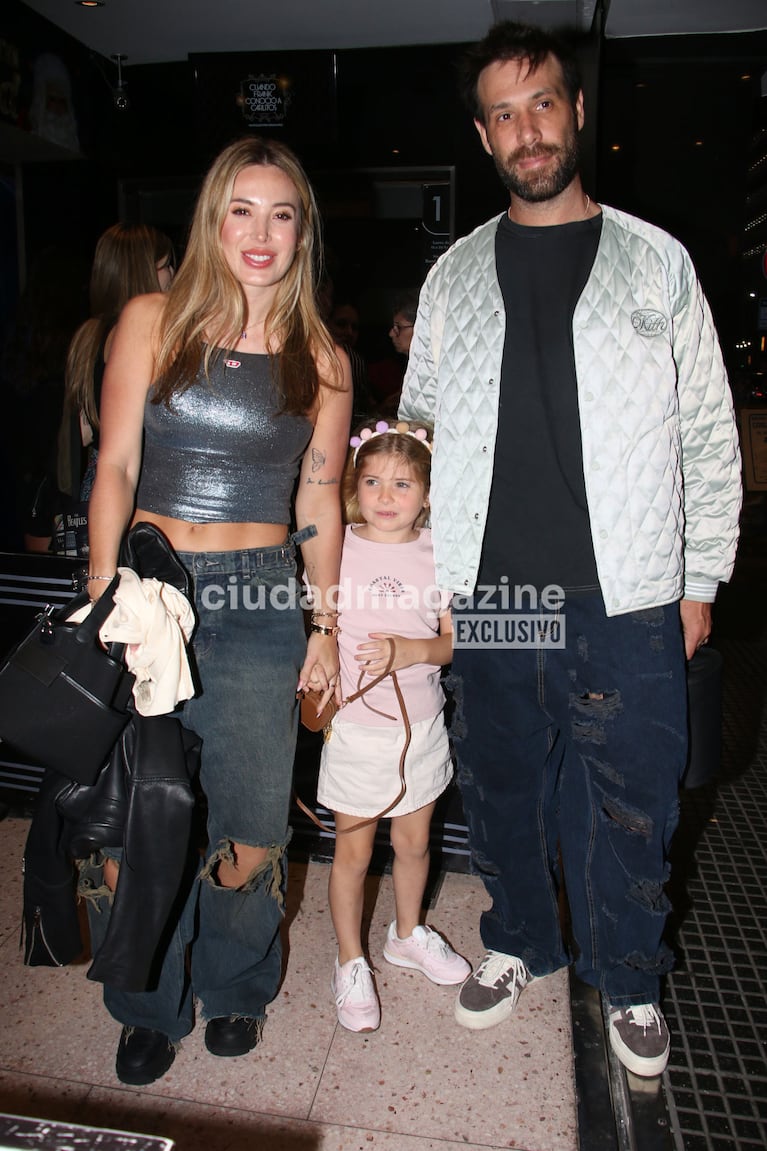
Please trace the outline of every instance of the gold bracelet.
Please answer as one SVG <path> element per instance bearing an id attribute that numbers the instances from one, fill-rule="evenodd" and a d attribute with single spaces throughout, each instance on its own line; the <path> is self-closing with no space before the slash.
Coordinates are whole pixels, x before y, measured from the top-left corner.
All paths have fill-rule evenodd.
<path id="1" fill-rule="evenodd" d="M 336 617 L 340 614 L 338 610 L 314 610 L 311 612 L 312 620 L 316 617 Z"/>
<path id="2" fill-rule="evenodd" d="M 329 627 L 312 622 L 310 628 L 311 632 L 327 636 L 336 636 L 339 634 L 340 630 L 339 626 Z"/>

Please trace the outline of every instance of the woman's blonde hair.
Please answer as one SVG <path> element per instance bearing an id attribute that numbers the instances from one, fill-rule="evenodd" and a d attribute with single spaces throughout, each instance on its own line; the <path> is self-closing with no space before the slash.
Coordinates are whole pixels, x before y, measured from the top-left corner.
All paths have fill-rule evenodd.
<path id="1" fill-rule="evenodd" d="M 75 333 L 69 347 L 65 372 L 66 392 L 65 404 L 68 411 L 83 411 L 92 428 L 98 429 L 99 421 L 94 390 L 94 374 L 100 349 L 110 330 L 114 326 L 125 303 L 135 296 L 159 290 L 157 265 L 173 255 L 173 246 L 169 237 L 151 226 L 143 224 L 117 223 L 106 230 L 97 241 L 91 272 L 89 291 L 91 317 Z"/>
<path id="2" fill-rule="evenodd" d="M 173 395 L 184 391 L 197 379 L 201 360 L 206 378 L 214 358 L 235 345 L 247 323 L 247 304 L 244 290 L 225 259 L 221 235 L 238 174 L 249 166 L 278 167 L 292 181 L 299 198 L 297 253 L 288 271 L 279 284 L 265 322 L 264 336 L 281 399 L 281 410 L 296 414 L 308 412 L 316 400 L 321 383 L 340 386 L 341 372 L 332 340 L 318 312 L 315 289 L 320 261 L 320 221 L 314 194 L 304 170 L 294 153 L 281 142 L 250 136 L 231 144 L 215 159 L 204 180 L 194 212 L 185 257 L 169 291 L 161 325 L 153 402 L 170 404 Z M 317 365 L 318 358 L 332 372 L 333 380 L 321 380 Z"/>
<path id="3" fill-rule="evenodd" d="M 375 457 L 395 457 L 402 461 L 424 487 L 424 496 L 428 497 L 430 489 L 432 429 L 430 425 L 414 421 L 393 421 L 387 430 L 380 430 L 385 421 L 379 421 L 375 424 L 364 423 L 352 438 L 352 444 L 357 443 L 349 452 L 342 482 L 342 501 L 345 523 L 364 523 L 357 497 L 358 482 L 362 467 Z M 415 522 L 414 527 L 422 527 L 430 517 L 428 508 L 424 507 Z M 371 434 L 359 442 L 360 435 L 366 430 Z M 424 433 L 423 439 L 413 434 L 420 431 Z"/>

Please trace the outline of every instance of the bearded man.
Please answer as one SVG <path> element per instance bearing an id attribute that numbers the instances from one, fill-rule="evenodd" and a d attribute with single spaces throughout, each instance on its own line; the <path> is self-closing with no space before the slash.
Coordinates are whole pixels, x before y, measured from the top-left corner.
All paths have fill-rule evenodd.
<path id="1" fill-rule="evenodd" d="M 657 1076 L 666 1067 L 671 1039 L 660 1006 L 662 976 L 672 965 L 664 940 L 669 845 L 678 820 L 678 788 L 687 755 L 686 662 L 709 637 L 717 585 L 733 572 L 740 501 L 740 460 L 730 391 L 712 318 L 689 255 L 675 239 L 650 224 L 595 201 L 584 191 L 578 169 L 578 137 L 584 123 L 584 97 L 569 46 L 539 28 L 506 22 L 495 26 L 464 60 L 465 93 L 483 146 L 509 193 L 509 210 L 459 241 L 434 265 L 422 290 L 400 408 L 401 418 L 433 421 L 432 526 L 438 582 L 454 593 L 453 736 L 474 864 L 493 902 L 480 919 L 485 956 L 460 990 L 454 1013 L 459 1024 L 481 1030 L 508 1018 L 528 983 L 569 963 L 608 1000 L 610 1043 L 624 1065 L 639 1076 Z M 565 886 L 572 928 L 563 938 L 558 898 Z"/>

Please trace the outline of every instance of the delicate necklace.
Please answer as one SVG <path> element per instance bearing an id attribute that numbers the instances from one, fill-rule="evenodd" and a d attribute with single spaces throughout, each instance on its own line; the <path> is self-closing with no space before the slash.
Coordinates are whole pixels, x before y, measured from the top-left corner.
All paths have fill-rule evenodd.
<path id="1" fill-rule="evenodd" d="M 262 321 L 254 321 L 242 329 L 240 340 L 247 339 L 247 332 L 251 329 L 259 325 Z"/>

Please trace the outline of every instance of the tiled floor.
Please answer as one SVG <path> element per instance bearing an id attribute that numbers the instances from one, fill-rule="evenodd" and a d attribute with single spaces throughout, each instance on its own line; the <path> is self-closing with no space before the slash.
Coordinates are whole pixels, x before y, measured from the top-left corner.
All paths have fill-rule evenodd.
<path id="1" fill-rule="evenodd" d="M 252 1055 L 235 1061 L 215 1060 L 203 1048 L 200 1028 L 185 1043 L 172 1069 L 162 1081 L 139 1091 L 118 1084 L 112 1067 L 119 1029 L 101 1007 L 100 988 L 87 980 L 85 963 L 60 970 L 23 968 L 18 947 L 21 876 L 19 866 L 28 821 L 17 814 L 0 825 L 6 879 L 0 891 L 0 1111 L 164 1136 L 183 1151 L 376 1151 L 516 1148 L 520 1151 L 653 1151 L 749 1151 L 767 1146 L 767 627 L 767 527 L 764 523 L 759 554 L 746 555 L 745 576 L 720 595 L 717 644 L 725 654 L 723 766 L 715 785 L 684 794 L 672 893 L 679 963 L 667 984 L 664 1004 L 673 1035 L 671 1060 L 659 1093 L 658 1081 L 616 1080 L 606 1068 L 597 1004 L 574 996 L 577 1055 L 573 1059 L 570 1002 L 565 971 L 530 986 L 510 1023 L 483 1033 L 466 1032 L 452 1022 L 453 991 L 386 964 L 379 955 L 393 903 L 390 876 L 369 879 L 370 939 L 383 1008 L 383 1025 L 376 1035 L 354 1037 L 337 1026 L 328 984 L 335 947 L 326 902 L 327 862 L 293 863 L 286 926 L 289 954 L 284 984 L 270 1012 L 263 1042 Z M 475 963 L 481 952 L 477 920 L 488 899 L 469 869 L 464 828 L 448 808 L 442 840 L 448 869 L 436 878 L 428 919 Z M 314 837 L 319 856 L 329 853 L 329 837 Z M 310 802 L 311 779 L 298 778 Z M 627 1112 L 615 1100 L 628 1095 Z"/>
<path id="2" fill-rule="evenodd" d="M 686 890 L 677 911 L 682 924 L 678 935 L 679 963 L 667 986 L 665 1008 L 674 1039 L 665 1085 L 668 1111 L 677 1151 L 745 1151 L 767 1147 L 767 707 L 764 700 L 767 681 L 767 628 L 753 598 L 745 637 L 734 627 L 719 643 L 725 655 L 725 691 L 722 771 L 715 783 L 683 795 L 682 816 L 675 851 L 689 860 L 688 875 L 677 874 L 675 886 Z"/>
<path id="3" fill-rule="evenodd" d="M 328 981 L 336 949 L 326 901 L 327 863 L 294 864 L 290 881 L 286 929 L 289 953 L 284 984 L 269 1013 L 263 1041 L 249 1057 L 218 1061 L 204 1050 L 200 1027 L 185 1041 L 171 1071 L 157 1083 L 140 1090 L 119 1085 L 112 1070 L 119 1029 L 102 1008 L 99 986 L 87 980 L 85 963 L 61 969 L 23 967 L 18 946 L 21 856 L 28 821 L 14 817 L 0 824 L 0 836 L 7 880 L 0 893 L 0 968 L 2 972 L 0 1046 L 0 1111 L 168 1137 L 183 1151 L 251 1151 L 252 1147 L 296 1151 L 372 1149 L 383 1151 L 514 1148 L 530 1151 L 574 1151 L 578 1147 L 567 975 L 564 971 L 533 984 L 523 997 L 513 1021 L 502 1027 L 472 1034 L 452 1021 L 454 990 L 434 986 L 417 973 L 389 967 L 379 954 L 394 904 L 390 876 L 370 877 L 367 903 L 371 912 L 369 935 L 383 1012 L 382 1029 L 368 1036 L 353 1035 L 338 1027 Z M 487 901 L 479 880 L 466 874 L 444 874 L 428 917 L 473 962 L 482 954 L 477 917 Z"/>

